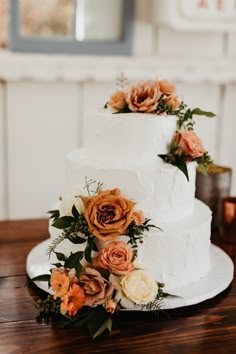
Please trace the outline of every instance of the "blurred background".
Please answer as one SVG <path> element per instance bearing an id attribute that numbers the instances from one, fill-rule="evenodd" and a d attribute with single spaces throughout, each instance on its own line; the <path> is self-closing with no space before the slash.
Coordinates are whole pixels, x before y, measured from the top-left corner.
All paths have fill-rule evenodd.
<path id="1" fill-rule="evenodd" d="M 64 190 L 65 182 L 65 157 L 68 152 L 83 145 L 84 129 L 92 129 L 92 117 L 88 118 L 88 113 L 92 110 L 102 107 L 116 88 L 115 81 L 122 71 L 131 83 L 144 79 L 153 80 L 167 78 L 176 84 L 178 95 L 192 108 L 199 107 L 216 113 L 216 118 L 211 119 L 204 117 L 196 118 L 196 130 L 215 162 L 233 168 L 231 194 L 236 194 L 236 137 L 236 115 L 235 111 L 236 95 L 236 2 L 232 0 L 84 0 L 0 0 L 0 7 L 0 220 L 44 217 L 46 212 Z"/>

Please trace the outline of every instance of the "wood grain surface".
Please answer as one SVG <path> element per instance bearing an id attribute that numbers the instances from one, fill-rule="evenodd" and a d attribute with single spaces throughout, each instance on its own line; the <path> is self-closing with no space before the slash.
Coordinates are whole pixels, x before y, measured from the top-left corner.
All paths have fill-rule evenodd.
<path id="1" fill-rule="evenodd" d="M 119 324 L 109 337 L 97 339 L 94 343 L 89 337 L 86 329 L 73 329 L 53 330 L 50 325 L 37 322 L 36 317 L 35 300 L 44 293 L 33 284 L 27 286 L 26 261 L 27 254 L 34 246 L 48 237 L 47 220 L 28 220 L 5 222 L 0 222 L 0 354 L 51 354 L 84 353 L 161 353 L 175 353 L 198 354 L 207 353 L 221 354 L 236 353 L 236 280 L 223 292 L 214 298 L 193 306 L 160 312 L 158 318 L 152 313 L 129 312 L 120 314 Z M 222 241 L 217 234 L 212 240 L 219 245 L 236 261 L 236 243 L 227 243 L 227 240 Z"/>

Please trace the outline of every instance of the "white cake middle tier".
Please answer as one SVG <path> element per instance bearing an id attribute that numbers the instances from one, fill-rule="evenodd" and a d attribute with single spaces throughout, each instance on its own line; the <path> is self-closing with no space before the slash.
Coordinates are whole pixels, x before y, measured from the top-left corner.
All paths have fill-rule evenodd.
<path id="1" fill-rule="evenodd" d="M 206 205 L 196 199 L 194 205 L 194 210 L 191 216 L 184 220 L 169 224 L 163 225 L 163 231 L 155 230 L 145 233 L 143 244 L 139 244 L 137 255 L 137 266 L 150 271 L 156 281 L 161 282 L 165 284 L 165 291 L 178 295 L 178 288 L 182 287 L 198 280 L 206 275 L 210 269 L 210 235 L 211 211 Z M 56 252 L 61 252 L 68 256 L 73 252 L 84 250 L 85 244 L 72 244 L 69 240 L 65 240 L 56 247 Z M 49 228 L 52 244 L 61 235 L 62 231 L 51 226 Z M 126 242 L 130 239 L 125 235 L 117 238 Z M 57 260 L 53 252 L 50 262 L 56 264 Z M 99 249 L 105 245 L 98 240 L 97 245 Z M 55 207 L 60 209 L 60 202 Z"/>
<path id="2" fill-rule="evenodd" d="M 161 227 L 163 223 L 176 221 L 186 218 L 193 213 L 195 189 L 195 180 L 196 168 L 195 163 L 188 163 L 189 182 L 183 173 L 176 167 L 163 162 L 143 163 L 140 165 L 131 161 L 122 168 L 122 164 L 118 165 L 115 161 L 109 162 L 109 166 L 103 161 L 89 158 L 85 149 L 78 149 L 68 154 L 66 162 L 67 182 L 66 193 L 77 195 L 82 195 L 86 194 L 85 185 L 85 176 L 89 180 L 94 180 L 103 183 L 102 190 L 118 188 L 121 190 L 121 194 L 137 203 L 136 208 L 142 210 L 146 218 L 152 219 L 152 222 Z"/>

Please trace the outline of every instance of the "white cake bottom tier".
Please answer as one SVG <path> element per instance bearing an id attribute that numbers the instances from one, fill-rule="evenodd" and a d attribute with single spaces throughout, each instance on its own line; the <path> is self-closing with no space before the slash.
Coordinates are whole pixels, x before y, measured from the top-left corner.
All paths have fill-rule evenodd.
<path id="1" fill-rule="evenodd" d="M 151 219 L 156 224 L 161 227 L 163 223 L 176 221 L 186 218 L 192 214 L 194 205 L 195 185 L 196 168 L 195 163 L 188 163 L 189 182 L 181 170 L 176 167 L 161 161 L 161 165 L 157 160 L 161 160 L 157 155 L 152 163 L 146 163 L 138 164 L 131 161 L 127 165 L 120 161 L 113 161 L 113 163 L 108 165 L 103 161 L 101 157 L 92 159 L 88 156 L 87 151 L 83 149 L 78 149 L 68 154 L 66 161 L 67 183 L 67 193 L 77 195 L 86 194 L 85 185 L 85 178 L 92 179 L 103 183 L 102 190 L 118 188 L 125 197 L 136 202 L 136 209 L 141 209 L 146 217 Z"/>
<path id="2" fill-rule="evenodd" d="M 151 273 L 156 281 L 165 283 L 165 291 L 174 292 L 178 295 L 178 289 L 185 285 L 198 280 L 207 274 L 211 266 L 210 261 L 210 235 L 211 211 L 206 205 L 195 199 L 195 207 L 191 217 L 181 222 L 163 225 L 163 231 L 153 231 L 145 235 L 143 244 L 138 247 L 138 255 L 136 261 L 141 268 L 146 269 Z M 64 240 L 56 249 L 57 252 L 61 252 L 69 256 L 71 252 L 76 252 L 83 249 L 84 246 L 72 244 L 69 240 Z M 60 230 L 50 227 L 49 230 L 52 241 L 61 234 Z M 51 262 L 54 263 L 57 261 L 55 255 L 52 254 Z M 103 243 L 97 242 L 98 248 L 102 247 Z M 120 237 L 125 240 L 127 236 Z"/>
<path id="3" fill-rule="evenodd" d="M 196 199 L 194 211 L 189 218 L 181 222 L 167 225 L 163 225 L 163 232 L 151 232 L 146 236 L 143 244 L 139 247 L 138 254 L 138 261 L 145 269 L 149 269 L 156 280 L 165 284 L 166 291 L 173 291 L 175 288 L 177 293 L 177 289 L 189 283 L 196 281 L 207 274 L 211 266 L 210 261 L 210 239 L 211 211 L 207 206 Z"/>

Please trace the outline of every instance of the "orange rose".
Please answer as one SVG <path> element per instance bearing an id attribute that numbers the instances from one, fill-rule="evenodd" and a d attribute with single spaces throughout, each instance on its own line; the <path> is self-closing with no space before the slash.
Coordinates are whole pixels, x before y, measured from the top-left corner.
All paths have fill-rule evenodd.
<path id="1" fill-rule="evenodd" d="M 177 97 L 173 95 L 172 95 L 168 97 L 164 100 L 165 103 L 174 109 L 178 108 L 180 105 L 180 103 Z"/>
<path id="2" fill-rule="evenodd" d="M 140 211 L 134 211 L 133 214 L 133 218 L 134 222 L 138 225 L 142 225 L 144 223 L 145 219 L 145 218 L 142 211 L 138 210 Z"/>
<path id="3" fill-rule="evenodd" d="M 85 302 L 85 295 L 83 290 L 79 285 L 75 284 L 73 284 L 71 288 L 67 294 L 64 297 L 60 307 L 60 311 L 64 316 L 67 312 L 70 316 L 75 316 L 80 309 L 84 306 Z"/>
<path id="4" fill-rule="evenodd" d="M 138 111 L 146 113 L 151 113 L 156 110 L 158 103 L 158 101 L 161 95 L 160 89 L 158 84 L 150 81 L 140 81 L 136 86 L 132 86 L 129 90 L 126 95 L 126 100 L 131 111 L 136 112 Z"/>
<path id="5" fill-rule="evenodd" d="M 86 298 L 85 305 L 90 306 L 94 305 L 103 304 L 105 303 L 107 299 L 111 297 L 114 290 L 114 288 L 112 284 L 111 284 L 104 278 L 102 276 L 96 269 L 89 267 L 85 267 L 82 274 L 81 275 L 79 280 L 80 284 L 83 288 Z"/>
<path id="6" fill-rule="evenodd" d="M 69 279 L 65 271 L 65 269 L 61 268 L 57 268 L 53 269 L 50 280 L 50 284 L 54 294 L 54 299 L 58 298 L 56 297 L 61 297 L 65 295 L 68 291 L 70 283 Z"/>
<path id="7" fill-rule="evenodd" d="M 112 298 L 111 298 L 107 300 L 105 304 L 106 311 L 112 314 L 113 314 L 117 306 L 116 300 L 115 302 Z"/>
<path id="8" fill-rule="evenodd" d="M 133 252 L 131 248 L 127 246 L 126 242 L 120 241 L 113 241 L 99 251 L 98 258 L 98 262 L 101 267 L 108 270 L 112 273 L 116 274 L 117 275 L 125 275 L 129 273 L 133 270 L 135 269 L 134 265 L 132 264 Z"/>
<path id="9" fill-rule="evenodd" d="M 161 80 L 160 82 L 159 80 L 160 91 L 164 94 L 170 94 L 174 93 L 175 89 L 175 85 L 169 81 L 167 80 Z"/>
<path id="10" fill-rule="evenodd" d="M 108 104 L 114 111 L 118 111 L 126 106 L 127 102 L 126 104 L 125 93 L 122 91 L 116 91 L 110 98 Z"/>
<path id="11" fill-rule="evenodd" d="M 203 156 L 206 152 L 201 141 L 197 135 L 192 131 L 183 131 L 182 133 L 178 132 L 177 131 L 174 137 L 174 141 L 176 141 L 180 149 L 180 154 L 184 153 L 182 154 L 189 156 L 194 159 L 195 158 Z"/>
<path id="12" fill-rule="evenodd" d="M 88 228 L 92 235 L 96 236 L 98 238 L 103 242 L 114 239 L 115 237 L 126 233 L 128 227 L 132 220 L 133 210 L 135 203 L 131 201 L 126 199 L 120 195 L 120 189 L 113 189 L 115 190 L 101 191 L 93 197 L 88 197 L 80 196 L 84 204 L 85 212 L 85 217 L 88 224 Z"/>

